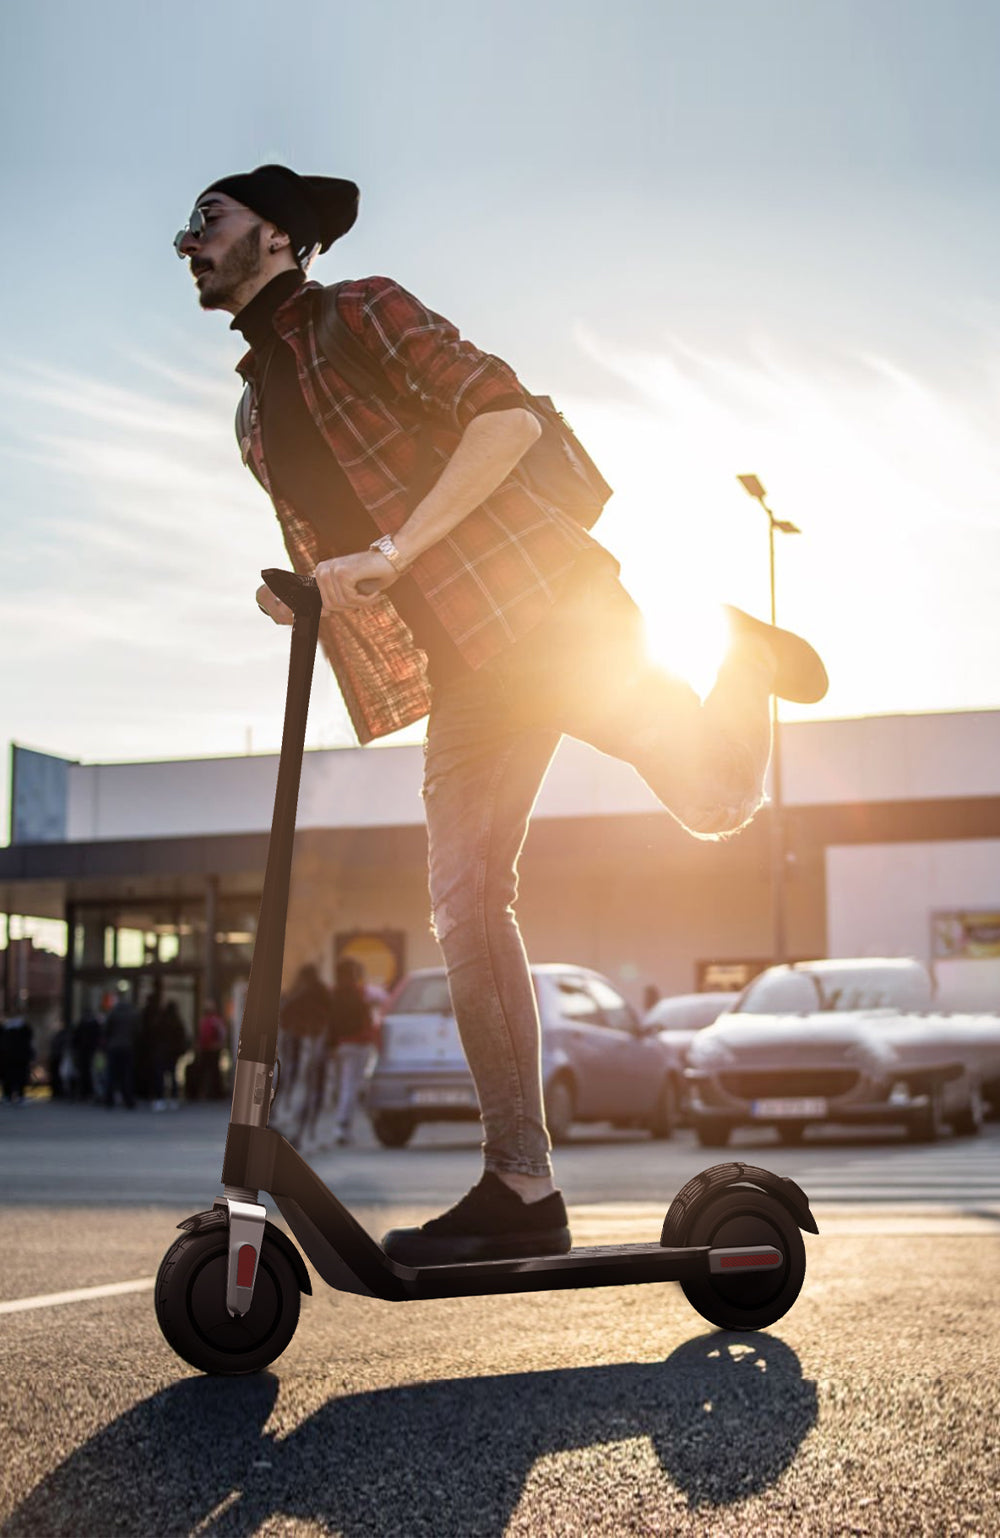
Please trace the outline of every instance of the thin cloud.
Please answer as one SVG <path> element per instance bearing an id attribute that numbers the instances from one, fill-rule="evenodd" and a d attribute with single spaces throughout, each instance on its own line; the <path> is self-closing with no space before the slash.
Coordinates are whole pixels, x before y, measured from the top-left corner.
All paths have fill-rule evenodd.
<path id="1" fill-rule="evenodd" d="M 744 357 L 709 354 L 672 336 L 656 351 L 622 351 L 599 340 L 592 331 L 579 330 L 580 345 L 639 394 L 656 418 L 659 440 L 688 461 L 700 457 L 707 479 L 721 462 L 730 476 L 756 466 L 766 482 L 769 474 L 808 505 L 839 506 L 842 511 L 870 504 L 879 522 L 940 524 L 943 519 L 973 527 L 1000 528 L 1000 443 L 993 427 L 1000 404 L 996 358 L 970 359 L 962 385 L 945 390 L 882 354 L 853 354 L 792 361 L 774 340 L 760 337 Z"/>

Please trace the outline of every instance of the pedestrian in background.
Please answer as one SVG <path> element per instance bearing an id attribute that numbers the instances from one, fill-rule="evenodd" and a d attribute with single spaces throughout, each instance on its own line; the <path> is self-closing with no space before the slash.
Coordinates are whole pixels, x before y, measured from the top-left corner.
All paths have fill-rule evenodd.
<path id="1" fill-rule="evenodd" d="M 104 1034 L 107 1063 L 107 1075 L 104 1103 L 106 1108 L 112 1109 L 117 1095 L 127 1109 L 135 1109 L 135 1055 L 141 1020 L 139 1012 L 123 994 L 114 1002 L 105 1021 Z"/>
<path id="2" fill-rule="evenodd" d="M 224 1020 L 218 1011 L 214 1000 L 207 1000 L 198 1025 L 197 1049 L 195 1067 L 197 1099 L 219 1100 L 223 1098 L 220 1062 L 221 1051 L 226 1041 L 226 1029 Z"/>
<path id="3" fill-rule="evenodd" d="M 154 1094 L 153 1111 L 177 1110 L 179 1105 L 176 1075 L 177 1062 L 188 1047 L 187 1032 L 175 1001 L 171 999 L 161 1006 L 154 1020 L 151 1038 L 154 1070 Z"/>
<path id="4" fill-rule="evenodd" d="M 308 963 L 301 967 L 281 1010 L 282 1058 L 281 1076 L 288 1074 L 284 1106 L 292 1115 L 291 1141 L 298 1146 L 314 1133 L 324 1095 L 328 1069 L 328 1036 L 331 1014 L 331 995 L 314 964 Z"/>
<path id="5" fill-rule="evenodd" d="M 306 1044 L 323 1037 L 327 1029 L 329 1010 L 329 991 L 320 978 L 316 966 L 310 963 L 302 966 L 282 1004 L 280 1014 L 280 1044 L 281 1072 L 286 1080 L 286 1090 L 291 1090 L 299 1077 L 304 1058 L 310 1056 Z"/>
<path id="6" fill-rule="evenodd" d="M 139 1098 L 149 1100 L 155 1109 L 160 1093 L 156 1059 L 156 1042 L 158 1034 L 160 1015 L 163 1007 L 160 980 L 155 978 L 151 991 L 142 1007 L 136 1045 L 136 1088 Z"/>
<path id="7" fill-rule="evenodd" d="M 75 1091 L 76 1098 L 82 1101 L 94 1098 L 94 1060 L 101 1031 L 101 1020 L 92 1008 L 85 1006 L 83 1013 L 72 1028 L 72 1048 L 76 1064 Z"/>
<path id="8" fill-rule="evenodd" d="M 352 958 L 343 958 L 337 963 L 335 984 L 331 997 L 331 1021 L 328 1036 L 337 1069 L 338 1093 L 335 1115 L 336 1141 L 340 1147 L 348 1143 L 363 1081 L 378 1039 L 378 1032 L 361 965 Z"/>
<path id="9" fill-rule="evenodd" d="M 62 1024 L 50 1039 L 48 1057 L 48 1070 L 51 1095 L 53 1099 L 74 1099 L 74 1085 L 76 1074 L 76 1064 L 71 1048 L 71 1033 L 68 1026 Z"/>
<path id="10" fill-rule="evenodd" d="M 22 1104 L 29 1079 L 31 1066 L 34 1059 L 34 1042 L 32 1025 L 24 1015 L 16 1014 L 6 1020 L 0 1033 L 0 1085 L 3 1101 L 9 1104 Z"/>

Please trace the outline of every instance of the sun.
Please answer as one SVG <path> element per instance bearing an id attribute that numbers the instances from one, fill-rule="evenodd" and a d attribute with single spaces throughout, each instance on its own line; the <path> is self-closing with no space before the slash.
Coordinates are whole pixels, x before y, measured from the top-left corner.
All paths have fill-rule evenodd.
<path id="1" fill-rule="evenodd" d="M 703 700 L 711 690 L 729 642 L 728 626 L 721 607 L 716 603 L 693 600 L 662 605 L 641 604 L 645 624 L 647 651 L 651 661 L 686 680 Z"/>

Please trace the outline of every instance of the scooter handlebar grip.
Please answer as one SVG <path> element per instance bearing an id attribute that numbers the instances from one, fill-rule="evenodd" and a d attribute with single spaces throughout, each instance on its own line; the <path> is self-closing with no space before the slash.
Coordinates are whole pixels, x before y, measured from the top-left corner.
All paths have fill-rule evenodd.
<path id="1" fill-rule="evenodd" d="M 301 576 L 294 572 L 271 568 L 260 571 L 262 579 L 273 594 L 294 613 L 307 615 L 314 612 L 318 613 L 321 608 L 321 599 L 319 591 L 313 578 Z"/>
<path id="2" fill-rule="evenodd" d="M 275 596 L 296 614 L 320 613 L 322 606 L 322 601 L 314 578 L 278 569 L 271 568 L 262 570 L 261 575 L 266 585 Z M 381 589 L 378 581 L 370 579 L 358 583 L 358 591 L 366 596 L 376 593 Z"/>

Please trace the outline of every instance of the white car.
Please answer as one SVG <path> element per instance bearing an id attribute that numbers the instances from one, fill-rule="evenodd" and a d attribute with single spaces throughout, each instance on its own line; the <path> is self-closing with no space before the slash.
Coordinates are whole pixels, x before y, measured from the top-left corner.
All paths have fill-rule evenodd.
<path id="1" fill-rule="evenodd" d="M 770 968 L 747 986 L 735 1007 L 698 1035 L 690 1047 L 686 1079 L 689 1089 L 688 1114 L 703 1147 L 724 1147 L 735 1127 L 770 1125 L 787 1145 L 800 1142 L 808 1126 L 825 1123 L 860 1126 L 901 1125 L 913 1140 L 934 1141 L 946 1122 L 960 1135 L 977 1135 L 983 1118 L 984 1092 L 996 1077 L 1000 1050 L 1000 1024 L 995 1017 L 927 1013 L 930 985 L 925 969 L 906 957 L 820 960 Z"/>

